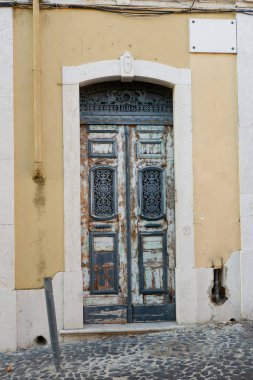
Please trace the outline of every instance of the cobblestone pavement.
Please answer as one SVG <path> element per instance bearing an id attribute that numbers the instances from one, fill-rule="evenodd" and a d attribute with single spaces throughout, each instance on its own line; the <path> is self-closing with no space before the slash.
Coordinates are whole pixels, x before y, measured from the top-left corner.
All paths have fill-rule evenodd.
<path id="1" fill-rule="evenodd" d="M 0 354 L 0 379 L 69 379 L 83 379 L 100 380 L 107 379 L 130 380 L 162 379 L 177 380 L 192 379 L 196 380 L 201 379 L 210 380 L 215 379 L 232 379 L 244 380 L 253 379 L 253 323 L 245 322 L 226 325 L 211 325 L 199 327 L 178 329 L 173 331 L 144 335 L 107 337 L 100 339 L 92 339 L 80 342 L 61 344 L 61 357 L 62 363 L 60 372 L 56 373 L 52 361 L 52 355 L 50 346 L 29 349 L 7 354 Z"/>

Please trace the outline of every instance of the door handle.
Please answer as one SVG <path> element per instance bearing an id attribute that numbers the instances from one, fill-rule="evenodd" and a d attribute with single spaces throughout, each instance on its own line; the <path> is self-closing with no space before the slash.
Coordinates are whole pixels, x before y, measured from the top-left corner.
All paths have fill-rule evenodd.
<path id="1" fill-rule="evenodd" d="M 157 224 L 159 223 L 153 224 L 149 223 L 151 224 L 145 224 L 144 227 L 147 228 L 162 228 L 163 227 L 162 224 Z"/>
<path id="2" fill-rule="evenodd" d="M 102 224 L 100 225 L 94 225 L 94 227 L 92 228 L 99 229 L 106 229 L 111 228 L 111 225 L 107 224 Z"/>

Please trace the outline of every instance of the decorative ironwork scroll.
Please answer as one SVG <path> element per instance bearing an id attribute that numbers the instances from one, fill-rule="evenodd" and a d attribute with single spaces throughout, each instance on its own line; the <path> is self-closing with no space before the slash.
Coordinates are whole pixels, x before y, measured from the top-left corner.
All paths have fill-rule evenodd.
<path id="1" fill-rule="evenodd" d="M 141 215 L 144 219 L 153 220 L 161 219 L 164 215 L 164 175 L 163 170 L 157 167 L 148 167 L 143 169 L 139 171 L 139 175 L 140 207 Z"/>
<path id="2" fill-rule="evenodd" d="M 148 124 L 172 124 L 172 89 L 157 85 L 140 82 L 123 83 L 114 81 L 101 84 L 90 85 L 80 89 L 80 116 L 81 122 L 91 124 L 127 124 L 131 123 L 136 124 L 140 123 L 144 121 Z"/>
<path id="3" fill-rule="evenodd" d="M 90 172 L 90 206 L 91 216 L 95 219 L 109 219 L 113 218 L 116 214 L 116 176 L 116 169 L 111 167 L 105 166 L 98 166 L 92 168 Z"/>

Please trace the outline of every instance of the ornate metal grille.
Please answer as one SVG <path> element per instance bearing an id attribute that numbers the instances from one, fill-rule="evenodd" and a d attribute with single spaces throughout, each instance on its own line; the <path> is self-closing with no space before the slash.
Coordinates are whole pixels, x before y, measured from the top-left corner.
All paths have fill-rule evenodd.
<path id="1" fill-rule="evenodd" d="M 150 84 L 139 82 L 126 83 L 114 82 L 107 82 L 109 83 L 91 85 L 80 89 L 80 112 L 81 122 L 97 124 L 101 123 L 104 124 L 117 124 L 140 123 L 145 119 L 147 123 L 153 124 L 158 123 L 163 123 L 168 124 L 172 123 L 172 90 L 158 85 Z"/>
<path id="2" fill-rule="evenodd" d="M 109 219 L 113 217 L 116 213 L 115 190 L 115 169 L 106 167 L 96 167 L 91 170 L 91 184 L 90 188 L 91 194 L 90 193 L 91 205 L 91 213 L 95 218 L 104 219 Z"/>
<path id="3" fill-rule="evenodd" d="M 163 181 L 163 170 L 159 168 L 148 167 L 140 171 L 140 198 L 141 214 L 144 218 L 149 219 L 158 219 L 164 216 L 164 201 L 163 196 L 164 198 Z"/>

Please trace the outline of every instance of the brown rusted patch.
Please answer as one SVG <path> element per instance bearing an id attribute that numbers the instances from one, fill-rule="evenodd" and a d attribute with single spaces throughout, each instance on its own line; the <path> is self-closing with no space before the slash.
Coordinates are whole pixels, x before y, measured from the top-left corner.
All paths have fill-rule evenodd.
<path id="1" fill-rule="evenodd" d="M 175 295 L 175 290 L 173 288 L 169 288 L 168 295 L 169 293 L 169 301 L 172 302 L 173 302 Z"/>
<path id="2" fill-rule="evenodd" d="M 89 218 L 88 192 L 88 187 L 87 180 L 88 174 L 87 155 L 88 147 L 86 126 L 81 124 L 80 131 L 80 178 L 81 182 L 80 203 L 81 204 L 80 211 L 81 236 L 81 244 L 83 276 L 83 280 L 84 290 L 87 290 L 89 288 L 89 284 L 90 268 L 89 263 L 88 238 L 87 234 Z"/>
<path id="3" fill-rule="evenodd" d="M 125 237 L 126 231 L 126 225 L 125 221 L 122 221 L 121 228 L 122 233 L 123 237 Z"/>
<path id="4" fill-rule="evenodd" d="M 145 271 L 144 274 L 143 279 L 144 285 L 144 289 L 147 289 L 147 285 Z"/>
<path id="5" fill-rule="evenodd" d="M 136 228 L 132 228 L 131 235 L 132 240 L 135 241 L 137 237 L 137 229 Z"/>
<path id="6" fill-rule="evenodd" d="M 110 262 L 101 266 L 97 265 L 94 265 L 94 289 L 97 290 L 112 290 L 113 288 L 113 278 L 111 274 L 113 273 L 113 266 Z"/>
<path id="7" fill-rule="evenodd" d="M 154 271 L 152 271 L 152 289 L 156 289 L 156 285 Z"/>
<path id="8" fill-rule="evenodd" d="M 126 263 L 121 263 L 120 265 L 119 280 L 121 295 L 122 293 L 123 290 L 124 294 L 125 294 L 127 287 L 127 267 Z M 123 303 L 125 302 L 123 301 L 122 301 Z M 122 299 L 124 298 L 123 296 Z"/>

